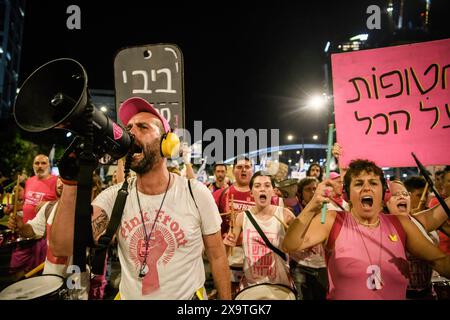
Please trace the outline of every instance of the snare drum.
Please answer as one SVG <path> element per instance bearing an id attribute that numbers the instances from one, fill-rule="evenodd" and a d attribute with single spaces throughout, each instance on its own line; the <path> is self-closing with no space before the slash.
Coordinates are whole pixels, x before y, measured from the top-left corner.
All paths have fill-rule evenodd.
<path id="1" fill-rule="evenodd" d="M 450 300 L 450 280 L 443 277 L 437 277 L 433 278 L 432 283 L 433 288 L 437 295 L 438 300 Z"/>
<path id="2" fill-rule="evenodd" d="M 38 238 L 25 238 L 19 237 L 17 233 L 13 233 L 8 229 L 0 232 L 0 275 L 8 275 L 14 273 L 18 271 L 11 267 L 11 259 L 13 252 L 16 248 L 30 248 L 37 242 Z"/>
<path id="3" fill-rule="evenodd" d="M 253 285 L 242 290 L 235 296 L 234 300 L 296 300 L 296 295 L 294 291 L 289 287 L 285 285 L 277 284 L 265 284 L 261 284 Z"/>
<path id="4" fill-rule="evenodd" d="M 60 277 L 61 276 L 47 274 L 47 275 L 38 276 L 19 281 L 7 287 L 0 292 L 0 300 L 30 300 L 34 299 L 39 300 L 63 300 L 67 299 L 67 290 L 65 286 L 64 278 Z"/>
<path id="5" fill-rule="evenodd" d="M 39 257 L 39 263 L 45 256 L 45 252 L 34 252 L 35 245 L 41 238 L 24 238 L 20 237 L 17 233 L 12 233 L 12 230 L 7 230 L 0 233 L 0 275 L 7 275 L 12 274 L 23 271 L 23 267 L 18 265 L 16 259 L 21 259 L 21 257 L 17 257 L 17 252 L 23 251 L 25 252 L 30 251 L 29 254 L 34 256 Z"/>

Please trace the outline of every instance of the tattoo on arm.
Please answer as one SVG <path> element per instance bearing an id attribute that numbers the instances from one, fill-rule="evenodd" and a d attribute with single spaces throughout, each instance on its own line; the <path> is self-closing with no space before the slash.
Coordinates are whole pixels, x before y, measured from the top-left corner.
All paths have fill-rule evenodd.
<path id="1" fill-rule="evenodd" d="M 105 211 L 102 208 L 101 213 L 101 214 L 92 221 L 92 227 L 94 239 L 96 239 L 105 231 L 108 224 L 108 217 Z"/>

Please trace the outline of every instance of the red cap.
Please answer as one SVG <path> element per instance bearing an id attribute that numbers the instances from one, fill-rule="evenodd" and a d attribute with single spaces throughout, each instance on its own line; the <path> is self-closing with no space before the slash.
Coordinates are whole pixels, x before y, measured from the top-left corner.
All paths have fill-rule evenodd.
<path id="1" fill-rule="evenodd" d="M 124 101 L 121 106 L 119 110 L 119 115 L 118 113 L 119 118 L 124 125 L 127 125 L 130 119 L 136 114 L 142 112 L 148 112 L 158 117 L 162 123 L 164 128 L 165 133 L 170 132 L 170 126 L 168 122 L 164 117 L 160 115 L 158 111 L 148 102 L 146 100 L 139 97 L 133 97 Z"/>

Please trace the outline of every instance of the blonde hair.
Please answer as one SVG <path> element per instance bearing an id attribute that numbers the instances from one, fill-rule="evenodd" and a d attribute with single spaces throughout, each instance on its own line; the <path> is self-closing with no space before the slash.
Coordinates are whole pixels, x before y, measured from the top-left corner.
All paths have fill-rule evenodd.
<path id="1" fill-rule="evenodd" d="M 405 184 L 401 181 L 399 180 L 389 180 L 388 184 L 389 186 L 389 188 L 392 183 L 396 183 L 406 188 Z"/>

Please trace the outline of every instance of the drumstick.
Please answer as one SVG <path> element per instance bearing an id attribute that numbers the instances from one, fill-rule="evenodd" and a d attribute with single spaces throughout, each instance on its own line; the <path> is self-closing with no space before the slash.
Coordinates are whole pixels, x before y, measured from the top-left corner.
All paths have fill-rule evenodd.
<path id="1" fill-rule="evenodd" d="M 232 233 L 234 229 L 235 220 L 235 216 L 234 203 L 234 196 L 232 193 L 231 198 L 231 217 L 230 226 Z"/>
<path id="2" fill-rule="evenodd" d="M 235 219 L 234 204 L 234 194 L 231 194 L 231 210 L 230 215 L 231 213 L 230 220 L 230 225 L 228 233 L 231 231 L 233 234 L 234 228 Z M 229 254 L 230 255 L 234 254 L 233 253 L 233 247 L 230 247 Z"/>
<path id="3" fill-rule="evenodd" d="M 23 276 L 26 278 L 28 278 L 32 276 L 38 272 L 44 269 L 44 266 L 45 262 L 42 263 L 30 271 L 26 274 Z"/>
<path id="4" fill-rule="evenodd" d="M 0 201 L 0 206 L 3 206 L 4 197 L 6 192 L 6 190 L 2 190 Z"/>
<path id="5" fill-rule="evenodd" d="M 417 208 L 416 207 L 416 211 L 421 211 L 425 204 L 429 186 L 427 182 L 423 191 Z"/>
<path id="6" fill-rule="evenodd" d="M 14 197 L 14 201 L 13 214 L 12 212 L 11 216 L 14 221 L 16 219 L 17 211 L 17 206 L 19 190 L 20 175 L 18 175 L 17 180 L 16 186 L 15 189 Z M 16 232 L 14 231 L 16 230 L 12 230 L 12 233 Z"/>

